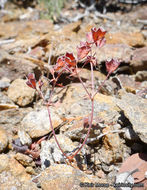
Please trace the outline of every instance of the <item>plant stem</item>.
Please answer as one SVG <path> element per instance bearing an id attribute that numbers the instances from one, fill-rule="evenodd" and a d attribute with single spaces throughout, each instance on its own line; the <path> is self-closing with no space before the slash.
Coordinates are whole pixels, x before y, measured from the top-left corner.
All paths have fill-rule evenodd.
<path id="1" fill-rule="evenodd" d="M 94 91 L 94 78 L 93 69 L 93 65 L 94 64 L 90 63 L 91 67 L 91 76 L 92 90 L 92 98 L 90 94 L 91 106 L 91 116 L 88 130 L 87 134 L 82 144 L 79 148 L 71 157 L 72 158 L 74 158 L 81 150 L 85 144 L 88 138 L 90 131 L 92 127 L 93 120 L 94 110 L 94 101 L 93 97 Z M 89 94 L 84 84 L 84 88 L 88 95 L 89 95 Z"/>
<path id="2" fill-rule="evenodd" d="M 85 144 L 88 138 L 92 125 L 93 118 L 94 108 L 94 100 L 91 100 L 92 106 L 91 104 L 92 108 L 91 113 L 91 117 L 89 126 L 87 134 L 82 144 L 79 148 L 71 157 L 71 159 L 75 157 L 81 150 Z"/>
<path id="3" fill-rule="evenodd" d="M 56 142 L 63 155 L 68 159 L 69 159 L 67 155 L 65 154 L 60 145 L 58 141 L 53 127 L 51 117 L 49 106 L 47 104 L 47 109 L 49 118 L 50 126 L 54 136 Z"/>

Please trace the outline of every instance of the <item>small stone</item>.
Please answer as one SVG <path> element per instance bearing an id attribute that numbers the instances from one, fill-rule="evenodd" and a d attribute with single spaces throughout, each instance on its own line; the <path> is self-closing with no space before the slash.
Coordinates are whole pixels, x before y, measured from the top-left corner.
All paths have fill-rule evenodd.
<path id="1" fill-rule="evenodd" d="M 8 97 L 13 101 L 20 106 L 25 106 L 31 103 L 32 103 L 33 100 L 35 95 L 35 90 L 31 88 L 26 85 L 26 80 L 21 79 L 17 79 L 13 81 L 10 86 L 8 90 Z"/>
<path id="2" fill-rule="evenodd" d="M 32 140 L 28 134 L 23 130 L 19 130 L 18 133 L 18 137 L 19 137 L 22 144 L 23 145 L 27 145 L 25 144 L 30 145 L 32 142 Z"/>
<path id="3" fill-rule="evenodd" d="M 10 85 L 10 80 L 6 78 L 2 78 L 0 81 L 0 89 L 3 89 L 1 90 L 8 88 Z"/>
<path id="4" fill-rule="evenodd" d="M 27 166 L 25 170 L 26 172 L 27 173 L 31 175 L 36 175 L 36 173 L 32 167 L 28 166 L 28 168 Z"/>
<path id="5" fill-rule="evenodd" d="M 0 153 L 4 151 L 8 144 L 8 140 L 7 135 L 5 130 L 1 128 L 0 131 Z"/>
<path id="6" fill-rule="evenodd" d="M 34 163 L 32 158 L 26 155 L 21 153 L 18 153 L 14 156 L 16 160 L 20 162 L 23 166 L 35 166 L 35 163 Z"/>
<path id="7" fill-rule="evenodd" d="M 138 71 L 135 76 L 135 80 L 138 81 L 142 82 L 143 81 L 147 81 L 147 71 L 143 70 L 145 71 Z"/>

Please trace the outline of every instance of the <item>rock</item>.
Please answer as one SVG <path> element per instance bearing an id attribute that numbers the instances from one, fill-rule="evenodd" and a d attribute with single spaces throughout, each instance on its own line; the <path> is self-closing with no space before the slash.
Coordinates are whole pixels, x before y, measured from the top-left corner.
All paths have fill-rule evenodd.
<path id="1" fill-rule="evenodd" d="M 124 134 L 124 138 L 132 141 L 136 141 L 140 139 L 139 138 L 138 136 L 134 131 L 131 126 L 126 126 L 124 129 L 125 133 Z"/>
<path id="2" fill-rule="evenodd" d="M 54 137 L 48 141 L 42 141 L 41 144 L 41 150 L 40 154 L 41 162 L 42 169 L 46 169 L 44 168 L 48 167 L 54 163 L 63 163 L 65 162 L 64 157 L 61 151 L 58 147 L 55 141 Z M 76 147 L 71 140 L 67 137 L 61 134 L 60 135 L 56 135 L 58 141 L 61 147 L 64 152 L 69 153 L 73 151 Z"/>
<path id="3" fill-rule="evenodd" d="M 1 92 L 0 93 L 0 111 L 8 109 L 18 108 L 18 106 L 14 104 L 12 100 L 11 100 L 5 95 Z"/>
<path id="4" fill-rule="evenodd" d="M 8 97 L 13 101 L 20 106 L 25 106 L 31 103 L 32 103 L 33 100 L 35 95 L 35 90 L 31 88 L 26 85 L 26 80 L 21 79 L 17 79 L 13 81 L 10 86 L 8 90 Z"/>
<path id="5" fill-rule="evenodd" d="M 25 182 L 31 179 L 30 175 L 26 173 L 25 169 L 17 160 L 12 157 L 10 157 L 9 162 L 9 170 L 13 176 L 14 176 L 20 180 L 21 182 Z"/>
<path id="6" fill-rule="evenodd" d="M 67 118 L 74 117 L 86 117 L 90 114 L 91 110 L 91 104 L 89 100 L 90 99 L 85 99 L 83 98 L 86 94 L 84 90 L 81 85 L 81 84 L 76 85 L 72 84 L 68 89 L 65 96 L 64 97 L 62 104 L 66 110 Z M 115 118 L 119 117 L 118 108 L 115 103 L 115 98 L 114 98 L 110 96 L 103 95 L 99 93 L 95 96 L 94 107 L 94 117 L 97 118 L 101 118 L 101 115 L 103 119 L 109 122 Z"/>
<path id="7" fill-rule="evenodd" d="M 7 104 L 14 105 L 13 101 L 7 96 L 3 93 L 1 91 L 0 93 L 0 104 Z"/>
<path id="8" fill-rule="evenodd" d="M 9 159 L 7 155 L 5 154 L 0 154 L 0 173 L 7 170 L 8 168 L 9 163 Z"/>
<path id="9" fill-rule="evenodd" d="M 103 145 L 101 149 L 98 150 L 98 152 L 99 156 L 98 156 L 101 163 L 105 163 L 107 165 L 114 164 L 123 160 L 124 152 L 124 143 L 119 136 L 119 133 L 117 132 L 115 133 L 110 131 L 116 130 L 115 129 L 115 127 L 109 126 L 107 126 L 107 127 L 103 129 L 103 134 L 107 133 L 109 133 L 105 135 L 102 140 L 103 141 Z"/>
<path id="10" fill-rule="evenodd" d="M 0 89 L 3 89 L 1 90 L 6 89 L 10 86 L 10 80 L 7 78 L 2 78 L 0 81 Z"/>
<path id="11" fill-rule="evenodd" d="M 133 130 L 134 130 L 137 135 L 138 135 L 142 142 L 147 143 L 147 119 L 146 115 L 147 111 L 147 100 L 140 97 L 134 95 L 130 93 L 126 93 L 126 94 L 122 96 L 120 100 L 118 98 L 116 102 L 116 103 L 124 113 L 125 117 L 127 117 L 130 122 L 131 122 Z"/>
<path id="12" fill-rule="evenodd" d="M 34 163 L 32 158 L 27 155 L 21 153 L 17 153 L 14 157 L 16 160 L 24 166 L 35 166 L 35 163 Z"/>
<path id="13" fill-rule="evenodd" d="M 30 135 L 31 139 L 32 138 L 40 137 L 47 134 L 52 131 L 51 130 L 49 120 L 48 112 L 46 108 L 42 108 L 42 109 L 37 111 L 33 111 L 27 114 L 24 118 L 21 123 L 22 124 L 21 129 L 23 130 Z M 62 123 L 62 121 L 54 109 L 50 109 L 51 113 L 51 116 L 54 129 Z"/>
<path id="14" fill-rule="evenodd" d="M 13 190 L 11 189 L 16 190 L 38 190 L 38 189 L 35 183 L 34 183 L 30 181 L 22 182 L 17 178 L 10 173 L 12 172 L 7 171 L 9 172 L 5 172 L 5 171 L 1 173 L 0 176 L 0 189 L 3 190 Z"/>
<path id="15" fill-rule="evenodd" d="M 9 142 L 11 142 L 13 138 L 13 135 L 16 134 L 17 134 L 18 130 L 19 130 L 21 121 L 25 116 L 28 112 L 32 111 L 32 108 L 18 108 L 20 109 L 16 108 L 18 109 L 9 109 L 1 111 L 0 112 L 0 126 L 7 131 L 7 137 L 9 140 Z"/>
<path id="16" fill-rule="evenodd" d="M 3 110 L 11 109 L 15 108 L 19 108 L 18 107 L 17 105 L 7 104 L 0 104 L 0 111 Z"/>
<path id="17" fill-rule="evenodd" d="M 106 39 L 108 44 L 126 44 L 130 46 L 136 47 L 137 46 L 143 46 L 145 45 L 144 41 L 144 37 L 143 37 L 142 33 L 138 32 L 117 32 L 113 33 L 109 33 L 106 35 Z"/>
<path id="18" fill-rule="evenodd" d="M 31 190 L 35 190 L 37 189 L 36 185 L 32 182 L 29 180 L 31 180 L 31 176 L 30 175 L 26 173 L 25 168 L 17 161 L 16 161 L 12 155 L 10 156 L 9 156 L 5 154 L 1 154 L 0 157 L 0 188 L 1 190 L 16 189 L 21 189 L 26 190 L 30 189 Z"/>
<path id="19" fill-rule="evenodd" d="M 133 52 L 129 46 L 124 44 L 107 44 L 101 48 L 98 49 L 98 51 L 96 51 L 98 62 L 102 62 L 108 60 L 106 59 L 115 58 L 122 60 L 122 61 L 127 63 L 130 62 L 131 58 L 131 57 L 133 54 Z"/>
<path id="20" fill-rule="evenodd" d="M 19 130 L 18 133 L 19 138 L 22 144 L 23 145 L 27 145 L 25 144 L 30 145 L 31 145 L 32 141 L 32 140 L 28 134 L 24 131 L 23 130 Z"/>
<path id="21" fill-rule="evenodd" d="M 128 75 L 127 75 L 122 74 L 117 77 L 118 78 L 120 82 L 122 87 L 128 92 L 130 92 L 136 94 L 137 90 L 140 90 L 144 88 L 141 87 L 141 83 L 140 82 L 136 82 L 133 77 L 132 77 Z"/>
<path id="22" fill-rule="evenodd" d="M 138 81 L 142 82 L 143 81 L 147 81 L 147 71 L 143 70 L 145 71 L 138 71 L 135 76 L 135 80 Z"/>
<path id="23" fill-rule="evenodd" d="M 109 184 L 108 183 L 106 179 L 100 179 L 97 177 L 91 175 L 87 175 L 79 170 L 72 167 L 68 165 L 60 164 L 55 164 L 44 170 L 39 178 L 39 181 L 42 189 L 45 190 L 50 190 L 54 189 L 59 190 L 64 190 L 65 188 L 65 183 L 66 185 L 66 189 L 69 190 L 83 189 L 84 188 L 86 190 L 90 189 L 94 190 L 99 188 L 95 186 L 97 185 L 101 183 Z M 93 187 L 82 186 L 85 182 L 92 186 Z M 113 187 L 109 187 L 110 190 L 115 188 L 113 188 Z"/>
<path id="24" fill-rule="evenodd" d="M 4 129 L 0 128 L 0 153 L 3 152 L 6 148 L 8 144 L 8 140 L 6 131 Z"/>
<path id="25" fill-rule="evenodd" d="M 134 72 L 136 72 L 142 70 L 147 70 L 147 52 L 146 54 L 147 50 L 147 47 L 142 47 L 144 48 L 135 49 L 137 50 L 133 51 L 133 54 L 131 64 L 132 69 L 133 67 Z"/>

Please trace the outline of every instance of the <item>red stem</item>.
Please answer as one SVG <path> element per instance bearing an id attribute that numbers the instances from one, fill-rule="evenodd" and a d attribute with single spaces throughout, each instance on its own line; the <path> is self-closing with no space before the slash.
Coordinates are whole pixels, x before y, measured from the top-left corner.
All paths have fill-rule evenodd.
<path id="1" fill-rule="evenodd" d="M 51 128 L 56 142 L 63 155 L 68 159 L 70 158 L 65 154 L 60 145 L 58 141 L 53 127 L 51 117 L 49 106 L 47 104 L 47 109 L 49 118 L 50 126 Z"/>

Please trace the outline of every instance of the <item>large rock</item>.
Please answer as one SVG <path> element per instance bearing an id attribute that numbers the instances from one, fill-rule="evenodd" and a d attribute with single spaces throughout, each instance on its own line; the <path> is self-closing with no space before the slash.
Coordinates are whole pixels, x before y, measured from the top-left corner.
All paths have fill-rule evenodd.
<path id="1" fill-rule="evenodd" d="M 118 98 L 116 102 L 116 103 L 124 113 L 127 118 L 128 118 L 132 125 L 132 127 L 136 134 L 138 135 L 142 142 L 147 143 L 147 100 L 130 93 L 125 93 L 120 100 Z"/>
<path id="2" fill-rule="evenodd" d="M 96 187 L 96 185 L 104 184 L 108 184 L 109 185 L 106 179 L 100 179 L 97 177 L 91 175 L 87 175 L 79 170 L 72 167 L 68 165 L 60 164 L 55 164 L 44 170 L 39 178 L 39 181 L 42 189 L 45 190 L 50 190 L 54 189 L 59 190 L 65 190 L 66 187 L 66 190 L 74 190 L 78 189 L 78 190 L 82 189 L 89 190 L 95 190 L 99 188 L 100 187 Z M 87 185 L 92 185 L 92 187 L 87 187 L 85 183 L 89 184 Z M 110 190 L 114 189 L 112 188 L 114 187 L 109 187 Z"/>
<path id="3" fill-rule="evenodd" d="M 50 131 L 51 133 L 51 128 L 50 126 L 48 112 L 46 108 L 42 108 L 42 109 L 37 111 L 33 111 L 27 114 L 24 118 L 21 123 L 22 125 L 21 129 L 22 129 L 29 134 L 31 138 L 33 138 L 40 137 L 49 133 Z M 51 117 L 53 125 L 54 129 L 55 128 L 61 124 L 62 122 L 61 118 L 58 115 L 54 109 L 50 109 L 51 113 Z"/>
<path id="4" fill-rule="evenodd" d="M 3 190 L 17 189 L 20 190 L 36 190 L 38 189 L 36 185 L 36 184 L 31 181 L 31 177 L 30 175 L 26 173 L 25 168 L 17 161 L 12 157 L 14 156 L 10 156 L 3 154 L 1 155 L 0 156 L 0 189 Z"/>
<path id="5" fill-rule="evenodd" d="M 32 103 L 33 100 L 35 95 L 35 90 L 31 88 L 26 85 L 26 80 L 21 79 L 17 79 L 13 81 L 10 86 L 8 90 L 8 97 L 13 101 L 20 106 L 25 106 L 31 103 Z"/>

